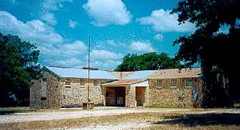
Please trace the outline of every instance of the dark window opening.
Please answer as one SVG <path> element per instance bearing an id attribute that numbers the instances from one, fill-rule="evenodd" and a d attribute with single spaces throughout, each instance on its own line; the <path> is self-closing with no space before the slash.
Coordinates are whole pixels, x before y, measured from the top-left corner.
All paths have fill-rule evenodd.
<path id="1" fill-rule="evenodd" d="M 41 79 L 45 82 L 47 81 L 47 78 L 45 78 Z"/>
<path id="2" fill-rule="evenodd" d="M 65 88 L 71 88 L 71 86 L 65 86 Z"/>
<path id="3" fill-rule="evenodd" d="M 41 100 L 46 100 L 48 98 L 44 97 L 41 97 Z"/>

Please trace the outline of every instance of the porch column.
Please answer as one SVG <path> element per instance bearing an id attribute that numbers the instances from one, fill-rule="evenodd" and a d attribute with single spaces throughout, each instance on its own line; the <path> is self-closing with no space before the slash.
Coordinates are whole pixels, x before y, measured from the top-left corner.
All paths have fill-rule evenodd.
<path id="1" fill-rule="evenodd" d="M 149 95 L 150 97 L 149 92 L 149 87 L 146 87 L 145 90 L 144 97 L 145 95 L 145 100 L 143 105 L 144 107 L 149 106 Z"/>
<path id="2" fill-rule="evenodd" d="M 102 86 L 101 85 L 103 99 L 103 105 L 106 106 L 106 87 Z"/>
<path id="3" fill-rule="evenodd" d="M 137 106 L 136 97 L 136 87 L 127 86 L 126 89 L 126 106 L 129 107 L 136 107 Z"/>

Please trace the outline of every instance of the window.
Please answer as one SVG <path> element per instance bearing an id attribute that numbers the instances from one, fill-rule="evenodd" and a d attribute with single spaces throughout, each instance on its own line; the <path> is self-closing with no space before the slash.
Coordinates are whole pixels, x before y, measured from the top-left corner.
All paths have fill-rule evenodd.
<path id="1" fill-rule="evenodd" d="M 65 88 L 71 88 L 71 86 L 65 86 Z"/>
<path id="2" fill-rule="evenodd" d="M 191 79 L 188 79 L 187 81 L 186 79 L 185 86 L 188 88 L 193 86 L 193 81 Z"/>
<path id="3" fill-rule="evenodd" d="M 41 100 L 46 100 L 48 98 L 44 97 L 41 97 Z"/>
<path id="4" fill-rule="evenodd" d="M 157 88 L 161 88 L 162 86 L 162 80 L 157 80 L 156 82 L 156 86 Z"/>
<path id="5" fill-rule="evenodd" d="M 72 83 L 69 81 L 65 81 L 65 85 L 70 85 Z"/>
<path id="6" fill-rule="evenodd" d="M 176 88 L 177 84 L 177 80 L 175 79 L 171 79 L 170 82 L 170 88 Z"/>
<path id="7" fill-rule="evenodd" d="M 80 79 L 80 85 L 83 86 L 85 84 L 84 79 Z"/>
<path id="8" fill-rule="evenodd" d="M 94 80 L 94 86 L 97 86 L 99 84 L 98 80 Z"/>
<path id="9" fill-rule="evenodd" d="M 41 87 L 41 95 L 42 97 L 46 97 L 47 95 L 47 83 L 45 82 L 44 81 Z"/>
<path id="10" fill-rule="evenodd" d="M 45 78 L 41 79 L 45 82 L 47 81 L 47 78 Z"/>

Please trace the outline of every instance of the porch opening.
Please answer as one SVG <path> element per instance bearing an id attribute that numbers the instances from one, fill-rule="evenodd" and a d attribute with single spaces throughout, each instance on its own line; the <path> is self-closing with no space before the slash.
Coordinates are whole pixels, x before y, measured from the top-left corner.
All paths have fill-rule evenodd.
<path id="1" fill-rule="evenodd" d="M 136 98 L 137 106 L 143 106 L 143 105 L 145 101 L 145 87 L 136 87 Z"/>
<path id="2" fill-rule="evenodd" d="M 125 106 L 125 103 L 126 91 L 125 87 L 106 87 L 106 94 L 105 96 L 106 106 Z"/>

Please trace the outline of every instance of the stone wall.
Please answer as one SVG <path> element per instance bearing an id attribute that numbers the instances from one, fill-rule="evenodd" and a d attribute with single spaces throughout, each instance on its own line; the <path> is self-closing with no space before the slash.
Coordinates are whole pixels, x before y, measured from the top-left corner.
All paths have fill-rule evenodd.
<path id="1" fill-rule="evenodd" d="M 132 87 L 128 86 L 127 88 L 126 86 L 126 106 L 129 107 L 136 107 L 137 103 L 136 102 L 136 87 Z"/>
<path id="2" fill-rule="evenodd" d="M 192 97 L 192 88 L 193 88 L 200 85 L 198 81 L 199 81 L 199 79 L 193 78 L 190 79 L 173 79 L 176 80 L 176 86 L 172 86 L 172 79 L 165 79 L 161 80 L 161 85 L 159 85 L 158 81 L 154 79 L 155 80 L 149 80 L 149 87 L 147 100 L 148 100 L 145 105 L 145 106 L 160 107 L 191 107 L 193 106 Z M 192 80 L 192 86 L 186 86 L 186 84 L 187 80 Z"/>
<path id="3" fill-rule="evenodd" d="M 58 79 L 57 77 L 47 72 L 44 72 L 42 78 L 38 80 L 34 80 L 32 81 L 33 83 L 31 87 L 30 88 L 30 107 L 35 108 L 58 108 L 61 106 L 60 103 L 60 88 L 59 84 Z"/>
<path id="4" fill-rule="evenodd" d="M 64 107 L 72 107 L 77 106 L 75 107 L 82 106 L 83 102 L 87 102 L 88 98 L 88 83 L 87 79 L 69 78 L 63 78 L 60 83 L 61 85 L 61 105 Z M 102 89 L 100 85 L 105 82 L 108 80 L 106 80 L 94 79 L 93 81 L 91 78 L 89 85 L 89 92 L 90 100 L 96 105 L 103 105 L 104 103 L 104 94 Z"/>
<path id="5" fill-rule="evenodd" d="M 38 80 L 33 80 L 32 82 L 32 86 L 30 88 L 30 107 L 35 108 L 41 108 L 41 103 L 42 105 L 41 100 L 41 93 L 38 92 L 41 92 L 41 89 L 43 85 L 42 86 L 42 81 Z"/>
<path id="6" fill-rule="evenodd" d="M 30 89 L 30 106 L 34 108 L 54 108 L 67 107 L 82 106 L 83 102 L 87 102 L 88 88 L 88 84 L 87 79 L 71 78 L 60 78 L 48 72 L 45 72 L 42 79 L 33 81 L 33 85 Z M 199 98 L 202 98 L 200 94 L 194 91 L 201 91 L 201 87 L 202 81 L 198 78 L 183 78 L 181 79 L 164 79 L 160 80 L 154 79 L 149 79 L 149 87 L 145 87 L 145 101 L 143 106 L 160 107 L 196 107 L 198 104 L 194 101 Z M 105 92 L 104 87 L 101 87 L 101 84 L 108 82 L 110 80 L 90 79 L 89 89 L 90 99 L 95 105 L 105 105 L 105 97 L 104 99 Z M 125 101 L 127 107 L 136 107 L 136 87 L 125 86 L 126 88 L 126 96 Z M 192 86 L 186 86 L 186 82 L 189 80 L 192 80 Z M 173 86 L 172 84 L 176 84 Z"/>

